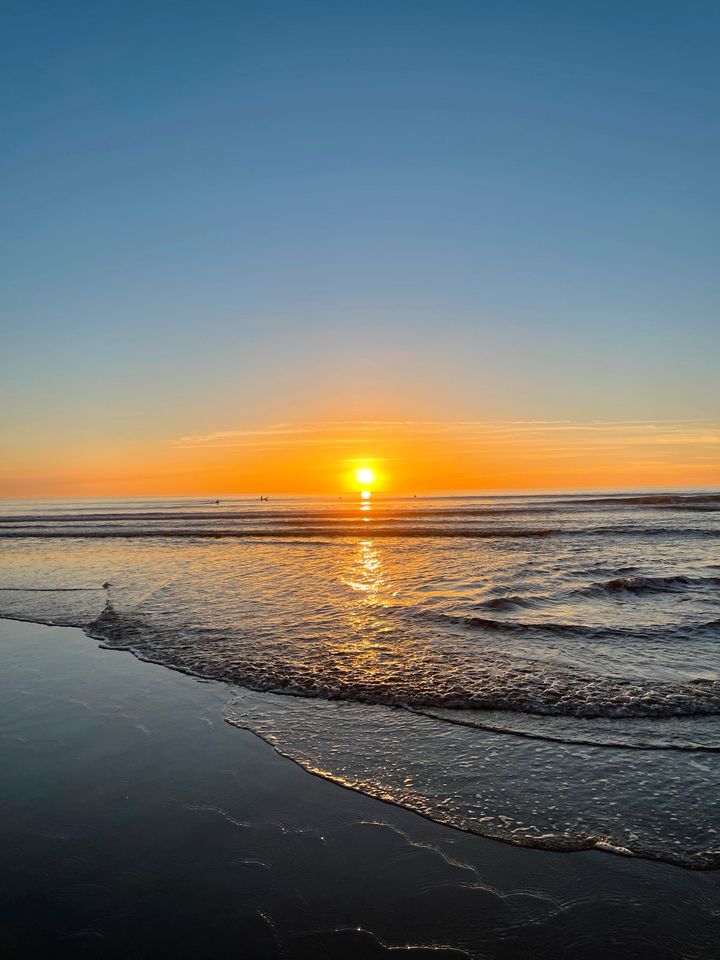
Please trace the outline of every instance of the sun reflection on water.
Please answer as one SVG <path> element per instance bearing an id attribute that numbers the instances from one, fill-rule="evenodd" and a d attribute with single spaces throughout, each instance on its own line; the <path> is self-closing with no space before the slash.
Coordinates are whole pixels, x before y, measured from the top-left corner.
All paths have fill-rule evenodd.
<path id="1" fill-rule="evenodd" d="M 380 553 L 371 539 L 358 541 L 348 561 L 347 573 L 341 579 L 352 592 L 348 600 L 346 615 L 347 630 L 341 655 L 352 661 L 354 671 L 359 669 L 368 677 L 372 677 L 374 670 L 370 663 L 388 655 L 387 635 L 391 628 L 383 614 L 383 610 L 390 602 Z"/>
<path id="2" fill-rule="evenodd" d="M 384 580 L 380 555 L 372 540 L 360 540 L 354 552 L 349 576 L 343 580 L 353 590 L 365 594 L 367 599 L 377 602 L 380 593 L 384 585 Z"/>

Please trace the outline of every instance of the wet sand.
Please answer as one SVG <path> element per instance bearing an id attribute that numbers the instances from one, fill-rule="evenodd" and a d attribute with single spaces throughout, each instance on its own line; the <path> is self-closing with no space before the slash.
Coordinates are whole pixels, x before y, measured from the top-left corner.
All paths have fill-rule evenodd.
<path id="1" fill-rule="evenodd" d="M 221 683 L 206 683 L 117 651 L 102 650 L 79 630 L 0 620 L 0 828 L 3 863 L 0 878 L 0 954 L 4 957 L 344 958 L 389 956 L 517 958 L 711 958 L 720 939 L 720 873 L 695 871 L 598 852 L 562 854 L 519 848 L 450 829 L 309 775 L 253 735 L 223 722 L 223 708 L 232 690 Z"/>

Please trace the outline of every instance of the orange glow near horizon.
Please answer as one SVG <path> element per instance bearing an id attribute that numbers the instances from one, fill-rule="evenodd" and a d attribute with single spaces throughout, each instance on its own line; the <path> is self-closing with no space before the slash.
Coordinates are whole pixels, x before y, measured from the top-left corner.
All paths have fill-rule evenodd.
<path id="1" fill-rule="evenodd" d="M 78 438 L 72 444 L 53 437 L 23 436 L 4 457 L 0 475 L 0 497 L 166 496 L 212 496 L 256 494 L 357 495 L 363 491 L 403 495 L 452 492 L 492 492 L 545 490 L 713 488 L 720 485 L 720 426 L 709 421 L 592 421 L 406 421 L 380 420 L 288 423 L 148 441 Z"/>

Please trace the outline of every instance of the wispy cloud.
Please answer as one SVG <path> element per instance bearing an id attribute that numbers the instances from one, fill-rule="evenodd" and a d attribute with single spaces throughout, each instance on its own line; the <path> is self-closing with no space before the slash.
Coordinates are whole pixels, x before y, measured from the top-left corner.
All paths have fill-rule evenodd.
<path id="1" fill-rule="evenodd" d="M 617 434 L 630 432 L 639 435 L 703 435 L 711 442 L 720 442 L 720 424 L 707 420 L 665 420 L 583 421 L 561 420 L 505 421 L 362 420 L 314 421 L 304 423 L 280 423 L 256 428 L 213 431 L 205 434 L 183 436 L 172 442 L 176 446 L 243 446 L 272 439 L 296 440 L 313 442 L 335 436 L 368 436 L 382 438 L 407 433 L 428 436 L 461 436 L 482 438 L 507 435 L 514 436 L 560 432 L 581 432 Z"/>
<path id="2" fill-rule="evenodd" d="M 370 455 L 379 460 L 400 460 L 405 451 L 419 445 L 449 445 L 468 454 L 494 448 L 521 447 L 527 455 L 568 456 L 581 454 L 583 450 L 618 454 L 684 447 L 688 453 L 694 448 L 698 457 L 711 458 L 720 445 L 720 424 L 705 420 L 665 420 L 586 421 L 554 420 L 494 421 L 370 420 L 314 421 L 303 423 L 284 422 L 261 427 L 221 430 L 204 434 L 183 436 L 172 442 L 174 447 L 193 450 L 214 449 L 236 449 L 256 452 L 301 449 L 321 449 L 328 454 L 347 459 Z"/>

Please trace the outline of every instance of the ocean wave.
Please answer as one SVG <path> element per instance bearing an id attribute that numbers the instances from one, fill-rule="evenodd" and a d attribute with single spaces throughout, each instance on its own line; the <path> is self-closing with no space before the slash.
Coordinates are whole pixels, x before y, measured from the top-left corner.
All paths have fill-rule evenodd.
<path id="1" fill-rule="evenodd" d="M 443 707 L 459 710 L 503 710 L 542 715 L 605 718 L 712 716 L 720 714 L 720 682 L 703 678 L 677 683 L 581 675 L 567 668 L 550 667 L 545 663 L 490 652 L 470 669 L 468 664 L 456 670 L 451 662 L 432 660 L 407 661 L 401 657 L 384 666 L 384 673 L 374 670 L 349 672 L 340 666 L 327 651 L 307 662 L 285 658 L 275 660 L 255 656 L 253 651 L 237 651 L 232 658 L 217 659 L 194 642 L 185 630 L 177 633 L 116 612 L 109 601 L 101 615 L 85 628 L 90 635 L 113 647 L 131 650 L 137 655 L 196 675 L 230 682 L 258 691 L 329 700 L 341 700 L 396 707 Z"/>
<path id="2" fill-rule="evenodd" d="M 405 539 L 542 539 L 558 536 L 570 538 L 623 537 L 680 539 L 685 538 L 720 539 L 720 530 L 706 527 L 629 526 L 598 526 L 586 528 L 537 528 L 498 526 L 493 527 L 421 525 L 380 525 L 368 519 L 368 523 L 361 522 L 343 525 L 339 523 L 288 523 L 283 526 L 265 526 L 222 528 L 170 527 L 132 527 L 125 522 L 97 528 L 58 527 L 38 528 L 33 526 L 16 528 L 10 527 L 0 528 L 0 539 L 12 540 L 31 539 L 184 539 L 188 540 L 257 539 L 280 540 L 290 537 L 308 539 L 324 538 Z"/>
<path id="3" fill-rule="evenodd" d="M 358 504 L 340 508 L 309 509 L 301 513 L 296 509 L 270 509 L 263 507 L 239 510 L 201 510 L 138 512 L 121 512 L 10 514 L 0 515 L 0 526 L 5 525 L 62 523 L 83 524 L 118 522 L 137 522 L 160 523 L 175 521 L 191 522 L 216 521 L 281 521 L 288 520 L 298 524 L 322 522 L 361 521 Z M 485 517 L 539 515 L 560 512 L 560 508 L 519 506 L 499 507 L 459 507 L 455 508 L 419 507 L 400 509 L 390 503 L 373 501 L 372 506 L 373 515 L 381 517 L 384 522 L 394 522 L 455 518 L 459 520 Z"/>
<path id="4" fill-rule="evenodd" d="M 701 576 L 673 575 L 671 576 L 621 576 L 574 591 L 574 595 L 578 596 L 601 597 L 606 595 L 613 596 L 624 594 L 632 594 L 637 595 L 667 593 L 683 593 L 689 590 L 706 589 L 720 589 L 720 576 Z"/>
<path id="5" fill-rule="evenodd" d="M 627 495 L 584 498 L 565 501 L 569 504 L 600 505 L 628 505 L 670 507 L 720 507 L 720 494 L 716 493 L 683 494 L 671 493 L 659 493 L 657 494 Z"/>
<path id="6" fill-rule="evenodd" d="M 703 538 L 720 538 L 720 530 L 716 527 L 682 527 L 665 525 L 655 526 L 643 526 L 636 524 L 626 524 L 624 525 L 607 525 L 591 527 L 579 530 L 564 530 L 565 535 L 578 534 L 590 536 L 646 537 L 682 538 L 686 537 Z"/>
<path id="7" fill-rule="evenodd" d="M 225 529 L 187 529 L 183 528 L 165 529 L 144 529 L 111 527 L 93 530 L 60 529 L 54 530 L 0 530 L 0 539 L 140 539 L 144 538 L 207 539 L 256 539 L 319 538 L 441 538 L 480 539 L 503 538 L 524 539 L 550 537 L 555 531 L 547 528 L 537 529 L 499 527 L 495 528 L 409 527 L 385 527 L 379 526 L 365 527 L 358 525 L 344 527 L 325 525 L 298 527 L 291 525 L 281 528 L 264 527 Z"/>
<path id="8" fill-rule="evenodd" d="M 537 601 L 532 598 L 514 595 L 510 596 L 497 597 L 479 602 L 480 607 L 487 610 L 499 612 L 509 612 L 520 609 L 528 609 L 537 606 Z"/>
<path id="9" fill-rule="evenodd" d="M 599 639 L 656 640 L 712 636 L 717 635 L 720 639 L 720 619 L 676 624 L 626 627 L 620 626 L 592 625 L 545 620 L 529 621 L 458 614 L 451 614 L 435 611 L 420 611 L 414 615 L 418 618 L 475 630 L 516 635 L 556 636 L 588 640 Z M 528 608 L 532 603 L 526 601 L 523 605 Z M 504 608 L 499 606 L 494 608 L 499 611 Z M 509 598 L 514 602 L 518 598 Z"/>

